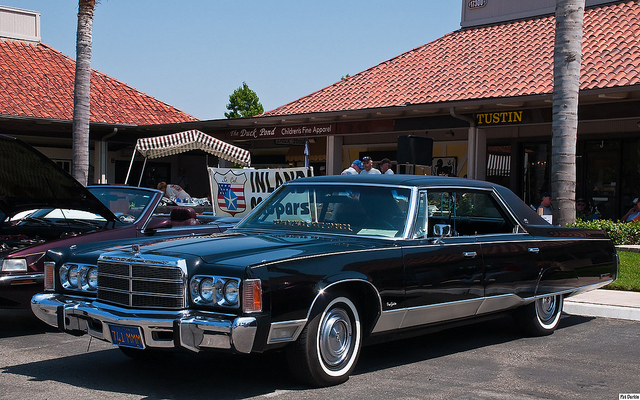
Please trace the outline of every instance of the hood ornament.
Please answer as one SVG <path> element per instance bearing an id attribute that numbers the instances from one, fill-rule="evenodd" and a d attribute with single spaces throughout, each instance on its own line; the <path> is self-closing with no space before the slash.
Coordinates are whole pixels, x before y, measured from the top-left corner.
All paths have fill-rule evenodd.
<path id="1" fill-rule="evenodd" d="M 134 252 L 133 257 L 140 258 L 141 256 L 140 249 L 140 245 L 138 244 L 133 244 L 131 247 L 133 254 Z"/>

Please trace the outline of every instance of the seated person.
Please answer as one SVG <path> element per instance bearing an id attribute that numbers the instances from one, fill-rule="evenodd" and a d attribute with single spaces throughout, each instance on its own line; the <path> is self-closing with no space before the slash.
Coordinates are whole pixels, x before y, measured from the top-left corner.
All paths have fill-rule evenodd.
<path id="1" fill-rule="evenodd" d="M 621 217 L 621 221 L 628 222 L 636 221 L 640 221 L 640 199 L 636 197 L 633 201 L 633 206 L 626 214 Z"/>

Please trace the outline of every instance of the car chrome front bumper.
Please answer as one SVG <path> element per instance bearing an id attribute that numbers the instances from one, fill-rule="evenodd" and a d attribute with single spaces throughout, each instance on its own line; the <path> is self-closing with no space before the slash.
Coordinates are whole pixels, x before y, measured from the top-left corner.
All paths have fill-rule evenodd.
<path id="1" fill-rule="evenodd" d="M 250 353 L 253 347 L 258 321 L 253 317 L 237 317 L 209 312 L 187 310 L 175 311 L 128 309 L 88 300 L 83 298 L 58 294 L 36 294 L 31 301 L 31 309 L 39 319 L 70 334 L 81 335 L 86 333 L 98 339 L 113 343 L 109 331 L 109 324 L 121 325 L 141 328 L 145 348 L 165 348 L 182 347 L 195 352 L 206 349 L 234 350 L 240 353 Z"/>

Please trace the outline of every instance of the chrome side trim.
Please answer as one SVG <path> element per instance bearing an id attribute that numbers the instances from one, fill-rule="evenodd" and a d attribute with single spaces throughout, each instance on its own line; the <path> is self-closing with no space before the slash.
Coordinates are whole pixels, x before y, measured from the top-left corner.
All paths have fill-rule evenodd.
<path id="1" fill-rule="evenodd" d="M 569 297 L 586 292 L 600 288 L 612 283 L 615 279 L 607 279 L 605 281 L 590 285 L 585 286 L 562 292 L 556 293 L 557 294 L 566 294 L 565 297 Z M 535 297 L 539 298 L 549 296 L 549 294 L 545 295 L 541 295 Z"/>
<path id="2" fill-rule="evenodd" d="M 416 307 L 408 308 L 407 313 L 400 327 L 405 328 L 417 326 L 430 323 L 439 322 L 471 316 L 475 314 L 483 300 L 483 298 L 473 299 Z"/>
<path id="3" fill-rule="evenodd" d="M 476 315 L 484 314 L 501 311 L 508 309 L 514 308 L 533 302 L 534 298 L 525 299 L 521 297 L 514 294 L 506 294 L 504 295 L 500 295 L 485 297 L 482 303 L 478 309 Z"/>
<path id="4" fill-rule="evenodd" d="M 399 328 L 402 324 L 407 312 L 407 308 L 403 308 L 403 309 L 383 311 L 380 316 L 377 322 L 372 331 L 372 333 L 376 333 L 394 330 Z"/>
<path id="5" fill-rule="evenodd" d="M 407 328 L 471 316 L 475 315 L 483 300 L 482 298 L 420 306 L 388 311 L 384 311 L 378 320 L 372 332 L 373 333 L 383 332 L 398 329 Z"/>
<path id="6" fill-rule="evenodd" d="M 614 280 L 609 279 L 600 283 L 542 294 L 531 297 L 523 298 L 515 294 L 509 294 L 492 296 L 475 299 L 436 304 L 431 305 L 390 310 L 382 312 L 371 333 L 377 333 L 412 327 L 462 318 L 470 316 L 480 315 L 503 311 L 519 307 L 533 302 L 538 299 L 550 296 L 563 295 L 568 297 L 605 286 Z"/>

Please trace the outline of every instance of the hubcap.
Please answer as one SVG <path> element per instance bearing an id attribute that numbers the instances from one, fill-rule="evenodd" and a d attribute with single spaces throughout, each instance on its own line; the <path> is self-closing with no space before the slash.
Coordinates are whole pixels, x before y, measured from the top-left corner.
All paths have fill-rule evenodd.
<path id="1" fill-rule="evenodd" d="M 541 321 L 545 323 L 551 321 L 554 317 L 556 313 L 556 309 L 557 305 L 555 296 L 549 296 L 536 300 L 536 310 L 537 314 Z"/>
<path id="2" fill-rule="evenodd" d="M 321 355 L 326 365 L 330 367 L 335 367 L 339 365 L 348 358 L 350 352 L 352 340 L 352 325 L 351 320 L 348 314 L 344 309 L 336 308 L 329 311 L 325 316 L 320 327 L 319 344 Z"/>

